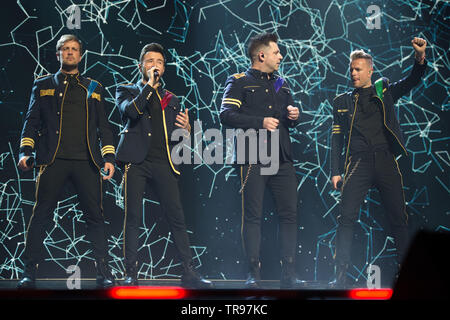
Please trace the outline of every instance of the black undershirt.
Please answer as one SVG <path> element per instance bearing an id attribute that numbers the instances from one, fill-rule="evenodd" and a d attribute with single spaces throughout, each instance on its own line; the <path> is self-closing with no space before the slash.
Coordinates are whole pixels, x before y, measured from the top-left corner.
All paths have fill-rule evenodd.
<path id="1" fill-rule="evenodd" d="M 150 148 L 146 158 L 148 160 L 155 163 L 162 163 L 167 164 L 168 160 L 164 129 L 163 122 L 163 117 L 161 104 L 157 95 L 153 94 L 147 106 L 149 113 L 151 116 L 151 139 Z"/>
<path id="2" fill-rule="evenodd" d="M 89 160 L 89 152 L 87 144 L 87 132 L 86 127 L 87 123 L 86 114 L 86 91 L 78 82 L 76 78 L 77 75 L 68 75 L 67 80 L 69 83 L 64 98 L 64 103 L 62 109 L 62 121 L 60 143 L 56 157 L 64 159 L 83 160 Z"/>
<path id="3" fill-rule="evenodd" d="M 367 88 L 359 88 L 355 91 L 359 94 L 357 108 L 354 123 L 353 132 L 351 140 L 350 151 L 351 153 L 364 152 L 374 150 L 388 150 L 389 148 L 388 136 L 384 125 L 383 112 L 380 100 L 376 96 L 376 92 L 372 86 Z"/>

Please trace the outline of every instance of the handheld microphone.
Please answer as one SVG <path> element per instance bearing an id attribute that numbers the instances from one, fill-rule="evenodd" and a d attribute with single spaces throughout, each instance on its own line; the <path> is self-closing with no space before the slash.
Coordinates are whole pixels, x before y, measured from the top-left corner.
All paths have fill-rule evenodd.
<path id="1" fill-rule="evenodd" d="M 101 171 L 101 175 L 104 176 L 108 176 L 110 171 L 109 170 L 109 169 L 105 171 L 104 168 L 100 168 L 102 169 L 99 171 Z"/>
<path id="2" fill-rule="evenodd" d="M 340 180 L 338 181 L 336 187 L 337 185 L 337 189 L 341 189 L 341 188 L 343 184 L 343 180 Z"/>
<path id="3" fill-rule="evenodd" d="M 156 69 L 154 72 L 154 76 L 155 78 L 159 76 L 159 73 Z"/>
<path id="4" fill-rule="evenodd" d="M 33 156 L 31 156 L 26 160 L 26 164 L 28 168 L 29 167 L 33 166 L 35 159 Z"/>
<path id="5" fill-rule="evenodd" d="M 273 113 L 273 117 L 279 120 L 281 119 L 281 114 L 280 110 L 279 110 L 276 108 L 275 108 Z"/>

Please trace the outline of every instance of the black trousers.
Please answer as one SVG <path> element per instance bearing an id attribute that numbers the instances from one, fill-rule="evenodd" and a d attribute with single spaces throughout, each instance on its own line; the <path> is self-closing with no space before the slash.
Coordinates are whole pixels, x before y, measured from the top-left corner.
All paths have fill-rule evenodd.
<path id="1" fill-rule="evenodd" d="M 93 255 L 96 260 L 100 260 L 105 258 L 107 254 L 107 250 L 104 219 L 102 205 L 102 179 L 99 170 L 91 160 L 74 160 L 56 159 L 51 165 L 45 166 L 41 166 L 36 182 L 36 201 L 26 234 L 25 248 L 23 256 L 25 263 L 38 263 L 42 260 L 43 254 L 43 241 L 45 238 L 45 229 L 52 220 L 55 207 L 61 192 L 64 186 L 68 181 L 72 182 L 76 190 L 82 211 L 86 220 L 87 230 L 87 237 L 90 241 L 93 249 Z"/>
<path id="2" fill-rule="evenodd" d="M 341 212 L 338 218 L 338 225 L 336 239 L 336 260 L 342 264 L 347 264 L 351 262 L 351 247 L 353 236 L 353 228 L 356 221 L 362 204 L 370 188 L 374 186 L 379 190 L 383 206 L 384 205 L 388 218 L 390 222 L 397 250 L 397 256 L 398 262 L 402 262 L 408 243 L 408 235 L 407 216 L 404 197 L 402 176 L 395 158 L 390 151 L 377 151 L 352 155 L 349 159 L 341 191 L 342 195 L 342 201 L 340 206 Z"/>
<path id="3" fill-rule="evenodd" d="M 124 174 L 124 188 L 125 208 L 124 231 L 124 249 L 125 265 L 127 269 L 136 266 L 137 260 L 139 229 L 143 215 L 143 199 L 147 182 L 150 182 L 160 202 L 161 207 L 167 218 L 169 226 L 174 238 L 174 243 L 182 261 L 188 263 L 191 259 L 190 246 L 185 221 L 184 214 L 181 203 L 177 178 L 168 164 L 153 163 L 145 159 L 142 163 L 129 165 Z"/>
<path id="4" fill-rule="evenodd" d="M 249 170 L 249 165 L 241 165 L 241 183 L 245 183 L 242 195 L 242 227 L 241 232 L 244 250 L 248 260 L 254 260 L 259 261 L 260 253 L 261 231 L 261 224 L 263 204 L 265 190 L 268 185 L 273 195 L 279 219 L 279 235 L 281 259 L 288 258 L 295 258 L 295 254 L 297 239 L 297 181 L 294 167 L 291 162 L 281 162 L 277 174 L 273 175 L 260 175 L 261 165 L 253 164 Z"/>

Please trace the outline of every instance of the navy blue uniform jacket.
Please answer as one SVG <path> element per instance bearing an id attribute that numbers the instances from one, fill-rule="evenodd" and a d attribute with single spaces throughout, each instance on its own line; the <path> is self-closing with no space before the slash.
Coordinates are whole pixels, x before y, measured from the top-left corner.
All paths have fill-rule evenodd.
<path id="1" fill-rule="evenodd" d="M 179 175 L 180 173 L 178 166 L 172 162 L 171 155 L 172 149 L 179 141 L 172 141 L 171 136 L 173 131 L 180 128 L 175 126 L 176 116 L 181 110 L 181 106 L 178 98 L 170 92 L 160 87 L 156 90 L 147 84 L 143 84 L 140 79 L 136 84 L 121 85 L 116 88 L 116 101 L 121 115 L 124 128 L 120 133 L 120 140 L 117 149 L 116 160 L 121 164 L 131 163 L 136 164 L 141 163 L 146 157 L 150 149 L 152 135 L 151 118 L 147 105 L 152 96 L 156 95 L 160 102 L 165 100 L 169 97 L 168 103 L 162 111 L 163 118 L 164 138 L 169 163 L 174 173 Z"/>
<path id="2" fill-rule="evenodd" d="M 353 90 L 340 95 L 335 98 L 333 102 L 333 121 L 331 147 L 331 176 L 335 176 L 343 174 L 348 162 L 349 156 L 349 150 L 352 133 L 352 129 L 358 103 L 358 94 Z M 383 78 L 383 98 L 376 96 L 381 106 L 384 118 L 384 125 L 388 134 L 391 150 L 396 155 L 401 153 L 408 154 L 405 146 L 405 142 L 396 113 L 394 106 L 398 99 L 412 90 L 412 88 L 419 84 L 425 72 L 427 61 L 425 60 L 424 65 L 415 62 L 410 75 L 394 83 L 390 83 L 387 78 Z M 345 145 L 345 156 L 343 161 L 342 153 Z"/>
<path id="3" fill-rule="evenodd" d="M 298 123 L 298 119 L 294 121 L 287 118 L 287 105 L 295 106 L 290 88 L 285 80 L 273 74 L 263 73 L 255 69 L 250 69 L 243 73 L 234 75 L 228 78 L 225 85 L 225 90 L 221 107 L 220 116 L 221 123 L 229 127 L 243 130 L 252 129 L 258 130 L 263 128 L 263 122 L 265 117 L 273 117 L 280 120 L 279 128 L 280 158 L 281 161 L 293 161 L 291 143 L 289 135 L 289 128 L 295 127 Z M 246 163 L 249 159 L 249 146 L 246 146 Z M 267 134 L 267 139 L 268 149 L 269 147 L 271 135 Z M 237 159 L 236 153 L 233 160 Z"/>
<path id="4" fill-rule="evenodd" d="M 54 161 L 60 143 L 65 94 L 68 86 L 67 76 L 61 70 L 56 73 L 38 78 L 34 82 L 30 101 L 21 136 L 19 159 L 25 156 L 32 156 L 35 150 L 36 166 L 49 165 Z M 99 169 L 107 162 L 114 163 L 115 151 L 113 137 L 104 109 L 104 91 L 100 83 L 94 80 L 78 75 L 77 79 L 79 83 L 86 91 L 87 130 L 86 134 L 88 147 L 91 159 Z"/>

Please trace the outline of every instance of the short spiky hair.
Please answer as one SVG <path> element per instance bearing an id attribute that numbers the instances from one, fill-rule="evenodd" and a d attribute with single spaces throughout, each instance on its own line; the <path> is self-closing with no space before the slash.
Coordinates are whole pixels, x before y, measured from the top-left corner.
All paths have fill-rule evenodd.
<path id="1" fill-rule="evenodd" d="M 276 44 L 278 40 L 278 36 L 276 34 L 268 33 L 262 33 L 254 36 L 250 39 L 248 47 L 248 55 L 251 60 L 252 63 L 256 60 L 258 53 L 261 49 L 261 47 L 268 47 L 270 42 L 275 42 Z"/>
<path id="2" fill-rule="evenodd" d="M 350 57 L 350 63 L 357 59 L 367 59 L 371 67 L 373 67 L 373 60 L 372 56 L 361 49 L 362 50 L 355 50 L 351 52 Z"/>
<path id="3" fill-rule="evenodd" d="M 80 52 L 81 54 L 83 53 L 83 49 L 82 44 L 78 37 L 76 35 L 70 34 L 63 34 L 57 42 L 56 46 L 56 50 L 57 52 L 60 51 L 61 47 L 68 41 L 75 41 L 79 43 L 80 48 Z"/>
<path id="4" fill-rule="evenodd" d="M 140 55 L 140 63 L 142 64 L 145 54 L 149 52 L 157 52 L 161 54 L 163 57 L 165 63 L 166 59 L 166 56 L 165 58 L 164 50 L 163 46 L 158 43 L 152 43 L 145 45 L 142 49 Z"/>

